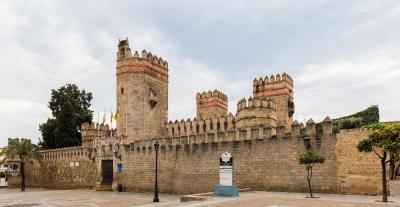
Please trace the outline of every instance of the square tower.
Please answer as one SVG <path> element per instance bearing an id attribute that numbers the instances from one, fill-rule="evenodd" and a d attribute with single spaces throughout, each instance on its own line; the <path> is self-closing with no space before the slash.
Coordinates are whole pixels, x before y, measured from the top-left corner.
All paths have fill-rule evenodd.
<path id="1" fill-rule="evenodd" d="M 168 117 L 168 63 L 161 58 L 143 50 L 140 58 L 138 51 L 132 53 L 127 39 L 119 41 L 117 54 L 116 69 L 117 83 L 116 90 L 117 108 L 119 115 L 117 122 L 117 135 L 127 137 L 127 141 L 148 140 L 146 139 L 158 138 L 164 135 L 164 127 Z"/>
<path id="2" fill-rule="evenodd" d="M 281 74 L 283 75 L 277 74 L 276 77 L 272 74 L 270 77 L 266 76 L 265 78 L 259 78 L 259 80 L 255 79 L 253 83 L 253 98 L 272 98 L 276 103 L 276 110 L 277 126 L 285 126 L 287 131 L 291 129 L 291 125 L 293 121 L 294 108 L 293 93 L 293 81 L 291 77 L 285 73 Z"/>
<path id="3" fill-rule="evenodd" d="M 197 93 L 196 98 L 197 119 L 204 119 L 227 116 L 228 112 L 228 99 L 226 95 L 220 91 L 219 91 L 215 89 L 213 92 L 209 91 L 207 92 Z"/>

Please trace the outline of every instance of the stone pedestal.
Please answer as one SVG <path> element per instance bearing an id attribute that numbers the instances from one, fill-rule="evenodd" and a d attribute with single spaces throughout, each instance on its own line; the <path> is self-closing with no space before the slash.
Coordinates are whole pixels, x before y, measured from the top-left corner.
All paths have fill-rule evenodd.
<path id="1" fill-rule="evenodd" d="M 239 196 L 239 192 L 238 188 L 234 185 L 230 186 L 220 185 L 216 185 L 214 189 L 214 196 L 231 197 L 235 197 Z"/>

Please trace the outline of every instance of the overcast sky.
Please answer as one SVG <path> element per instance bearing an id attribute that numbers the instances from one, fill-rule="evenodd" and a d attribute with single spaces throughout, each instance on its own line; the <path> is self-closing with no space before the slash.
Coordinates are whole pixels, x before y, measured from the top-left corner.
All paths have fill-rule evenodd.
<path id="1" fill-rule="evenodd" d="M 382 121 L 400 120 L 399 104 L 400 100 L 400 2 L 396 0 L 390 1 L 334 1 L 247 1 L 142 1 L 83 1 L 79 0 L 49 1 L 33 0 L 29 1 L 1 0 L 0 8 L 0 146 L 5 146 L 8 137 L 26 137 L 37 141 L 40 136 L 37 126 L 51 115 L 47 106 L 50 96 L 50 90 L 71 82 L 93 93 L 92 109 L 96 112 L 115 109 L 115 59 L 118 40 L 128 36 L 132 50 L 149 50 L 169 61 L 169 120 L 195 117 L 195 94 L 199 91 L 217 88 L 228 95 L 230 112 L 235 113 L 237 100 L 251 95 L 253 78 L 279 73 L 286 72 L 294 78 L 296 111 L 295 116 L 302 121 L 311 117 L 316 121 L 320 121 L 327 115 L 333 118 L 356 112 L 378 103 Z"/>

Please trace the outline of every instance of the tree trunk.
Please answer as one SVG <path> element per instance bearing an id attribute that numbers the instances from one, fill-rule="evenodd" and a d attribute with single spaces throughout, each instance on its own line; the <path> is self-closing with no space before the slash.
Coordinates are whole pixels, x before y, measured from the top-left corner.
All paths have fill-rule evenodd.
<path id="1" fill-rule="evenodd" d="M 308 169 L 310 170 L 307 170 L 308 174 L 307 177 L 308 185 L 311 199 L 312 198 L 313 198 L 312 190 L 311 185 L 312 172 L 312 168 Z"/>
<path id="2" fill-rule="evenodd" d="M 25 191 L 25 176 L 24 167 L 24 163 L 21 159 L 21 179 L 22 177 L 21 186 L 21 191 Z"/>
<path id="3" fill-rule="evenodd" d="M 387 153 L 385 152 L 384 151 L 383 156 L 381 160 L 382 174 L 382 202 L 387 202 L 387 187 L 386 170 L 386 161 Z"/>

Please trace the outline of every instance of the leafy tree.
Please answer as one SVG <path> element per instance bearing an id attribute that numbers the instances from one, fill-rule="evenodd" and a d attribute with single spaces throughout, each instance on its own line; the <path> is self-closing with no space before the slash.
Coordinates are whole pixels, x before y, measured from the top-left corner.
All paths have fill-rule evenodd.
<path id="1" fill-rule="evenodd" d="M 53 117 L 48 119 L 47 122 L 38 125 L 42 135 L 42 139 L 39 144 L 42 148 L 46 149 L 76 146 L 81 144 L 81 139 L 80 128 L 83 122 L 91 122 L 94 113 L 89 109 L 91 105 L 92 93 L 81 90 L 74 84 L 68 84 L 57 89 L 52 89 L 51 99 L 49 102 L 49 108 L 51 109 Z"/>
<path id="2" fill-rule="evenodd" d="M 366 127 L 370 129 L 370 135 L 366 138 L 362 138 L 358 144 L 357 149 L 362 152 L 374 152 L 379 158 L 381 163 L 382 175 L 382 193 L 383 199 L 382 197 L 383 202 L 387 202 L 387 189 L 386 168 L 386 164 L 390 162 L 392 157 L 394 158 L 396 154 L 400 152 L 400 124 L 376 124 Z"/>
<path id="3" fill-rule="evenodd" d="M 315 165 L 316 164 L 320 164 L 324 163 L 325 159 L 323 156 L 317 153 L 311 149 L 307 149 L 304 153 L 300 155 L 299 160 L 301 165 L 305 165 L 305 167 L 307 171 L 307 179 L 310 195 L 311 198 L 313 198 L 311 183 L 311 181 L 313 173 L 313 168 Z"/>
<path id="4" fill-rule="evenodd" d="M 45 149 L 56 148 L 55 129 L 56 131 L 57 125 L 57 120 L 53 118 L 48 118 L 47 122 L 43 123 L 39 125 L 39 130 L 40 130 L 42 135 L 42 139 L 39 143 L 40 146 Z"/>
<path id="5" fill-rule="evenodd" d="M 357 128 L 368 125 L 379 123 L 379 110 L 378 105 L 372 105 L 366 109 L 348 116 L 337 118 L 332 120 L 333 130 L 334 133 L 338 133 L 341 129 L 350 129 Z M 317 134 L 322 134 L 322 122 L 316 124 L 316 130 Z"/>
<path id="6" fill-rule="evenodd" d="M 21 185 L 21 191 L 25 191 L 25 171 L 24 167 L 26 162 L 32 159 L 42 160 L 42 156 L 38 150 L 40 148 L 36 145 L 31 143 L 31 140 L 27 139 L 23 139 L 19 140 L 18 138 L 14 139 L 9 138 L 8 142 L 8 146 L 6 146 L 0 154 L 0 155 L 4 155 L 6 160 L 18 158 L 20 161 L 20 171 L 22 180 Z"/>

